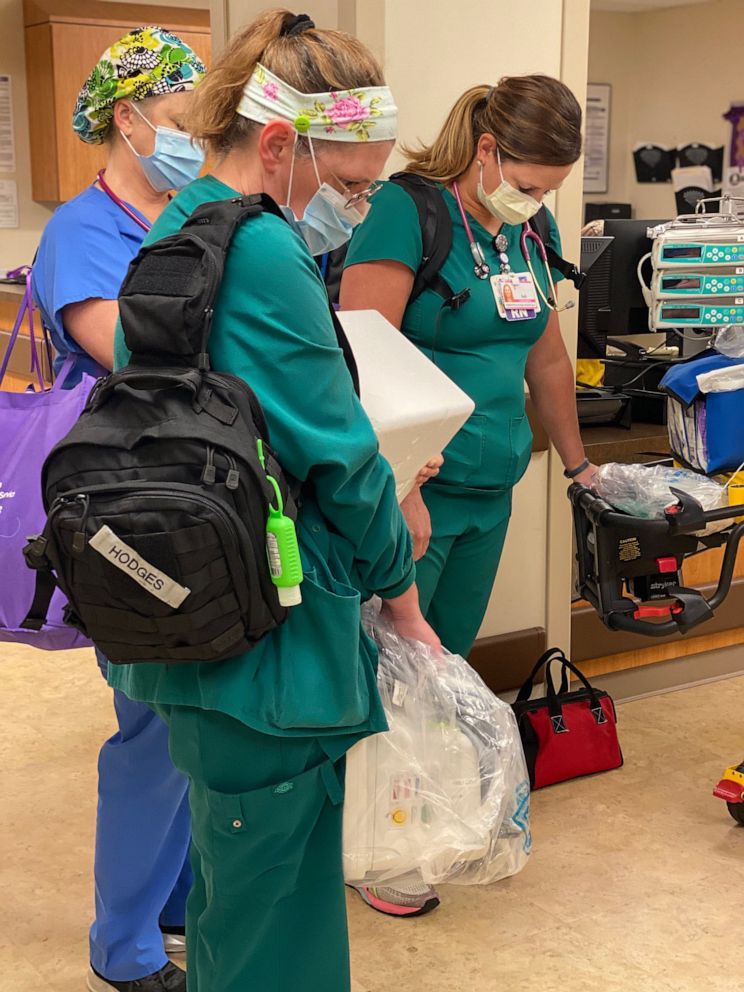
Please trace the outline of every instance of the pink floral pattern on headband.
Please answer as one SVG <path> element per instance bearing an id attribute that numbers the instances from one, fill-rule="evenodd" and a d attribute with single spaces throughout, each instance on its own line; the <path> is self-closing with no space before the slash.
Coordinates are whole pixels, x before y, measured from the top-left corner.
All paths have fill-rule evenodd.
<path id="1" fill-rule="evenodd" d="M 313 127 L 321 126 L 326 134 L 333 135 L 341 131 L 354 136 L 358 141 L 368 141 L 377 123 L 375 119 L 384 115 L 380 105 L 383 98 L 358 90 L 330 91 L 327 99 L 317 96 L 309 107 L 300 105 L 294 112 L 293 125 L 299 134 L 308 134 Z M 254 71 L 254 78 L 266 99 L 282 106 L 297 106 L 296 98 L 298 94 L 291 87 L 286 86 L 269 71 L 259 64 Z"/>
<path id="2" fill-rule="evenodd" d="M 299 133 L 307 133 L 311 122 L 324 123 L 326 133 L 333 134 L 339 129 L 351 132 L 361 141 L 369 140 L 371 129 L 376 126 L 373 118 L 381 116 L 382 112 L 378 107 L 380 97 L 369 98 L 362 91 L 348 91 L 342 93 L 330 92 L 331 102 L 327 104 L 317 99 L 312 107 L 303 109 L 294 122 Z"/>

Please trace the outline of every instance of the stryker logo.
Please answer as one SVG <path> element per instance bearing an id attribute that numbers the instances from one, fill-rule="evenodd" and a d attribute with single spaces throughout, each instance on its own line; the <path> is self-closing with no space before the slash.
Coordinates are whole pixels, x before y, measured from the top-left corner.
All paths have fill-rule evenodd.
<path id="1" fill-rule="evenodd" d="M 120 540 L 108 526 L 103 526 L 89 541 L 90 546 L 118 568 L 128 574 L 143 588 L 157 598 L 174 608 L 178 608 L 190 593 L 189 589 L 181 585 L 141 557 L 136 551 Z"/>

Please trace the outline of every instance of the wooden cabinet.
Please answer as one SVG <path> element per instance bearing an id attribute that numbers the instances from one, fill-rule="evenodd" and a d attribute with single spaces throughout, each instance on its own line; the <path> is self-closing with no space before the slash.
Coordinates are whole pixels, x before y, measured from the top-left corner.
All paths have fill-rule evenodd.
<path id="1" fill-rule="evenodd" d="M 77 96 L 88 75 L 106 48 L 130 30 L 144 25 L 159 24 L 175 32 L 208 64 L 212 55 L 208 10 L 84 0 L 24 0 L 25 40 L 33 199 L 39 202 L 56 203 L 70 199 L 84 189 L 103 165 L 105 154 L 102 146 L 87 145 L 78 138 L 71 126 L 72 114 Z"/>

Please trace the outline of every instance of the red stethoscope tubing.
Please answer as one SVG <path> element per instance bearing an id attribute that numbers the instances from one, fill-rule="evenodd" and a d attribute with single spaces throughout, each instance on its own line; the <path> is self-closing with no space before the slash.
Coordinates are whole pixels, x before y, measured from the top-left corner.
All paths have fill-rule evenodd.
<path id="1" fill-rule="evenodd" d="M 104 178 L 105 170 L 101 169 L 97 175 L 97 181 L 103 192 L 129 217 L 141 228 L 147 233 L 151 230 L 151 224 L 144 220 L 139 216 L 109 187 Z"/>

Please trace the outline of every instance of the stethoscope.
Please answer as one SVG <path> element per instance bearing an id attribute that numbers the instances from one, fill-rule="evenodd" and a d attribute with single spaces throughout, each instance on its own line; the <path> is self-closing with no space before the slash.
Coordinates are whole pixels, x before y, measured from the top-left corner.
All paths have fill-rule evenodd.
<path id="1" fill-rule="evenodd" d="M 97 175 L 97 180 L 101 189 L 121 210 L 141 228 L 147 233 L 151 230 L 152 225 L 137 214 L 109 187 L 104 178 L 105 170 L 101 169 Z"/>
<path id="2" fill-rule="evenodd" d="M 559 307 L 556 302 L 557 294 L 545 246 L 539 235 L 526 223 L 521 227 L 520 246 L 522 254 L 539 296 L 548 308 L 557 313 L 573 307 L 573 301 Z M 452 186 L 465 231 L 468 238 L 470 251 L 474 264 L 474 273 L 479 280 L 488 280 L 491 275 L 491 268 L 486 259 L 481 246 L 475 238 L 466 214 L 457 182 L 455 181 Z M 529 250 L 529 240 L 534 241 L 539 256 L 545 268 L 550 296 L 545 294 L 535 275 Z M 495 250 L 499 252 L 500 274 L 506 275 L 512 272 L 507 252 L 508 240 L 504 234 L 494 236 L 493 243 Z"/>

